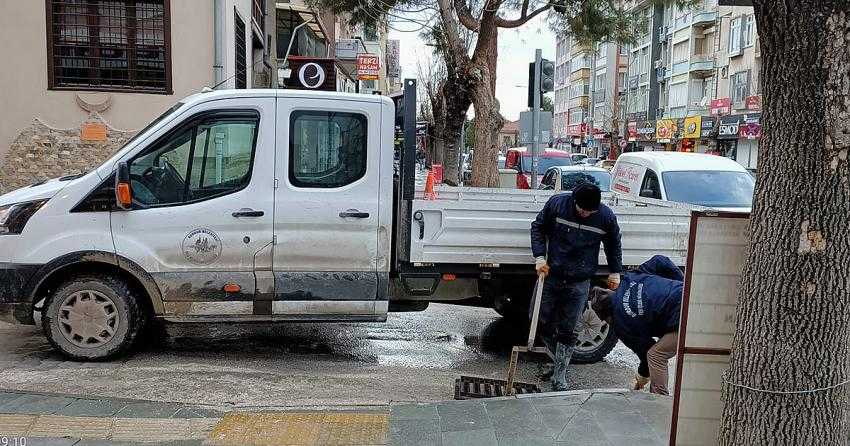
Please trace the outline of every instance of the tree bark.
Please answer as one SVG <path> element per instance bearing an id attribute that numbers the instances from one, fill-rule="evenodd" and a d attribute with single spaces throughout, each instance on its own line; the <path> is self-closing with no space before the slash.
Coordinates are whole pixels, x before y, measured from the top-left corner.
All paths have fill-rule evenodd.
<path id="1" fill-rule="evenodd" d="M 499 111 L 499 104 L 495 96 L 496 74 L 496 66 L 498 55 L 498 30 L 495 13 L 484 11 L 479 29 L 478 43 L 474 53 L 470 69 L 470 78 L 474 80 L 472 95 L 472 100 L 475 110 L 474 126 L 475 136 L 475 151 L 472 168 L 471 185 L 475 187 L 499 187 L 499 180 L 497 163 L 498 151 L 498 133 L 504 124 L 504 120 Z"/>
<path id="2" fill-rule="evenodd" d="M 718 443 L 724 445 L 792 444 L 846 445 L 848 425 L 844 415 L 847 385 L 833 387 L 848 378 L 848 329 L 850 325 L 850 276 L 847 263 L 850 258 L 850 177 L 847 154 L 850 147 L 850 7 L 846 1 L 789 0 L 781 1 L 754 0 L 755 12 L 761 42 L 763 99 L 763 136 L 759 149 L 759 171 L 750 227 L 750 248 L 738 297 L 737 328 L 733 339 L 730 369 L 723 390 L 724 405 Z M 746 389 L 742 385 L 763 390 L 802 392 L 791 394 L 774 394 Z M 803 391 L 832 387 L 827 390 Z"/>

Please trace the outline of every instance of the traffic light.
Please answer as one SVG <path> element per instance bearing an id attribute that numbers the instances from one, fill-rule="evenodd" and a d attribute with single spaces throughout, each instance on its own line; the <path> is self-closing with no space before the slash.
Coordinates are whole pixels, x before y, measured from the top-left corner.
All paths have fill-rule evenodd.
<path id="1" fill-rule="evenodd" d="M 545 59 L 541 59 L 540 76 L 540 102 L 542 105 L 542 96 L 544 93 L 554 91 L 554 79 L 555 67 L 554 62 Z M 535 63 L 529 63 L 528 100 L 528 107 L 533 108 L 534 106 L 534 95 Z"/>
<path id="2" fill-rule="evenodd" d="M 541 59 L 541 89 L 542 93 L 554 91 L 555 81 L 554 83 L 555 63 L 546 59 Z"/>

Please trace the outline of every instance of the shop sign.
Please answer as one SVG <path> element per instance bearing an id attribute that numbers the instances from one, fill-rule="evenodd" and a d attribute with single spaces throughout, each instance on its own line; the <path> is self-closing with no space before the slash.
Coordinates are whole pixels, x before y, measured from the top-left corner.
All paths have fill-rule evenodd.
<path id="1" fill-rule="evenodd" d="M 358 54 L 357 59 L 357 74 L 358 80 L 378 80 L 380 71 L 380 56 L 373 54 Z"/>
<path id="2" fill-rule="evenodd" d="M 655 126 L 653 121 L 638 121 L 637 126 L 638 140 L 641 141 L 652 142 L 655 138 Z"/>
<path id="3" fill-rule="evenodd" d="M 586 124 L 582 123 L 580 124 L 576 124 L 568 125 L 568 129 L 567 131 L 569 135 L 574 136 L 581 136 L 584 131 L 584 127 L 585 125 Z"/>
<path id="4" fill-rule="evenodd" d="M 661 143 L 669 143 L 673 137 L 676 131 L 676 121 L 672 120 L 658 120 L 656 127 L 656 133 L 657 141 Z"/>
<path id="5" fill-rule="evenodd" d="M 700 117 L 701 121 L 699 126 L 700 130 L 699 137 L 703 139 L 711 138 L 715 135 L 716 127 L 716 118 L 712 117 Z"/>
<path id="6" fill-rule="evenodd" d="M 710 102 L 710 114 L 714 116 L 724 115 L 728 115 L 731 111 L 731 99 L 727 97 L 728 98 L 723 98 L 715 99 Z"/>
<path id="7" fill-rule="evenodd" d="M 757 95 L 752 95 L 754 96 L 749 96 L 745 98 L 745 108 L 748 110 L 752 110 L 756 111 L 761 110 L 761 97 Z"/>
<path id="8" fill-rule="evenodd" d="M 387 40 L 387 54 L 386 59 L 387 73 L 387 77 L 394 78 L 400 78 L 400 40 Z"/>
<path id="9" fill-rule="evenodd" d="M 760 122 L 760 113 L 744 114 L 743 117 L 742 122 L 739 128 L 739 138 L 754 139 L 761 138 L 762 134 L 762 128 Z"/>
<path id="10" fill-rule="evenodd" d="M 688 139 L 696 139 L 700 138 L 701 132 L 701 124 L 702 116 L 689 116 L 684 119 L 684 121 L 682 137 Z"/>
<path id="11" fill-rule="evenodd" d="M 632 142 L 637 141 L 637 140 L 639 136 L 637 129 L 637 122 L 633 121 L 629 121 L 627 125 L 627 129 L 628 141 Z"/>
<path id="12" fill-rule="evenodd" d="M 736 115 L 721 117 L 720 122 L 717 139 L 721 140 L 724 139 L 737 139 L 739 134 L 740 120 L 741 116 Z"/>
<path id="13" fill-rule="evenodd" d="M 290 56 L 288 60 L 291 73 L 285 82 L 285 86 L 290 89 L 336 91 L 336 77 L 335 60 L 328 58 L 316 58 L 296 56 Z"/>

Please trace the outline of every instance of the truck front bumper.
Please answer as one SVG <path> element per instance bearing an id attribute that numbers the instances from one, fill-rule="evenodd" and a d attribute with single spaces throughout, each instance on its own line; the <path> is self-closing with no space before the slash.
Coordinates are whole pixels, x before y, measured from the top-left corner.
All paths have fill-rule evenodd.
<path id="1" fill-rule="evenodd" d="M 9 263 L 0 263 L 0 321 L 24 324 L 34 324 L 30 288 L 32 278 L 41 266 Z"/>

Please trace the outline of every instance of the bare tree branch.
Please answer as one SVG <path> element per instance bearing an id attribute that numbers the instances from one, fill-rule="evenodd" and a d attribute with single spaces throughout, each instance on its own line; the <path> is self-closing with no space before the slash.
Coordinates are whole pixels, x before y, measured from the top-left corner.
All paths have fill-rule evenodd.
<path id="1" fill-rule="evenodd" d="M 541 13 L 551 9 L 551 4 L 547 3 L 529 14 L 528 12 L 529 4 L 529 0 L 524 0 L 521 11 L 521 14 L 519 18 L 510 20 L 497 16 L 496 19 L 496 26 L 503 28 L 515 28 L 523 25 Z"/>
<path id="2" fill-rule="evenodd" d="M 463 61 L 468 61 L 469 59 L 464 41 L 458 33 L 458 24 L 450 0 L 437 0 L 439 7 L 440 14 L 443 24 L 443 35 L 445 38 L 446 50 L 451 53 L 451 57 L 458 58 Z"/>
<path id="3" fill-rule="evenodd" d="M 454 0 L 454 4 L 457 15 L 460 22 L 464 27 L 471 31 L 477 32 L 480 27 L 480 21 L 473 16 L 469 7 L 465 0 Z"/>

